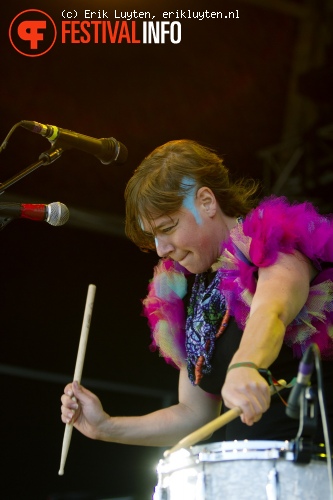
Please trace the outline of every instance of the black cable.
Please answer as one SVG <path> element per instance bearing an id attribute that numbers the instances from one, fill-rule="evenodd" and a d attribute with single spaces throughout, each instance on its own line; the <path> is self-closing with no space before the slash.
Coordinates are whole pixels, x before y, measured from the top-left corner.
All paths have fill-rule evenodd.
<path id="1" fill-rule="evenodd" d="M 324 399 L 323 384 L 322 368 L 320 352 L 317 344 L 312 344 L 312 348 L 314 355 L 316 372 L 317 376 L 318 392 L 318 398 L 320 410 L 324 439 L 326 454 L 327 463 L 328 475 L 331 497 L 333 500 L 333 486 L 332 463 L 332 457 L 331 446 L 330 442 L 327 418 Z"/>
<path id="2" fill-rule="evenodd" d="M 10 130 L 0 147 L 0 153 L 5 149 L 11 136 L 16 129 L 17 128 L 21 125 L 22 122 L 19 122 L 13 126 Z"/>

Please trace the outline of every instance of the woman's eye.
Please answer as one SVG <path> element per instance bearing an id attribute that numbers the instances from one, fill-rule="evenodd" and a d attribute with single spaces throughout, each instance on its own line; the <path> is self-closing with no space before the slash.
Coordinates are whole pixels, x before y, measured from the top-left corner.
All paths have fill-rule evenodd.
<path id="1" fill-rule="evenodd" d="M 171 226 L 169 226 L 165 228 L 162 229 L 163 234 L 164 233 L 167 233 L 173 229 L 177 226 L 179 221 L 177 219 L 177 222 Z"/>

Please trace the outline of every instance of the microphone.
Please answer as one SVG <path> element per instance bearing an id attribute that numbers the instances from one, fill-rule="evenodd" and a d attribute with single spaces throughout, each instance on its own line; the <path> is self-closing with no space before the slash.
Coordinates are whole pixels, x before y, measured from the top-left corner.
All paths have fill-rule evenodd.
<path id="1" fill-rule="evenodd" d="M 296 419 L 300 419 L 300 398 L 303 392 L 309 385 L 314 365 L 314 360 L 313 345 L 310 345 L 304 354 L 299 366 L 296 383 L 293 387 L 290 393 L 288 400 L 288 404 L 286 410 L 286 414 L 290 417 Z"/>
<path id="2" fill-rule="evenodd" d="M 96 156 L 103 164 L 109 164 L 113 163 L 116 165 L 122 164 L 126 162 L 128 155 L 127 149 L 123 144 L 112 137 L 110 138 L 103 138 L 97 139 L 68 130 L 51 125 L 46 125 L 33 121 L 22 120 L 19 124 L 28 130 L 46 137 L 53 145 L 54 142 L 67 149 L 74 148 Z"/>
<path id="3" fill-rule="evenodd" d="M 10 219 L 17 218 L 24 218 L 37 221 L 45 221 L 54 226 L 60 226 L 65 224 L 69 218 L 69 211 L 66 205 L 60 202 L 54 202 L 48 205 L 42 204 L 24 204 L 12 202 L 4 203 L 0 203 L 0 218 Z"/>

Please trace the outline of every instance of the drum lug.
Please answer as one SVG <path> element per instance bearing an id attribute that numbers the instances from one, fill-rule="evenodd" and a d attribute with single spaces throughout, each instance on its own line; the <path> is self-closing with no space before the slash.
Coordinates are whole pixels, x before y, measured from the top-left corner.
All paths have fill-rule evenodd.
<path id="1" fill-rule="evenodd" d="M 269 471 L 268 476 L 268 482 L 266 486 L 266 490 L 267 500 L 279 500 L 280 498 L 279 485 L 279 474 L 276 468 L 274 467 Z"/>
<path id="2" fill-rule="evenodd" d="M 204 471 L 201 471 L 198 475 L 196 493 L 196 499 L 194 500 L 205 500 L 206 498 L 206 490 L 205 479 L 205 475 Z"/>
<path id="3" fill-rule="evenodd" d="M 155 488 L 153 495 L 152 500 L 168 500 L 169 498 L 168 490 L 158 485 Z"/>

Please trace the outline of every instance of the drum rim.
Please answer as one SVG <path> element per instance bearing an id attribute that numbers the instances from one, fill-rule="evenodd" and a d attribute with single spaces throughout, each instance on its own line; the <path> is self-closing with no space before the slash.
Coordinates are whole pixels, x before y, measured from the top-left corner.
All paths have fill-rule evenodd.
<path id="1" fill-rule="evenodd" d="M 279 440 L 234 440 L 232 441 L 227 441 L 215 442 L 206 444 L 196 445 L 189 448 L 191 454 L 195 454 L 203 450 L 209 450 L 216 451 L 220 450 L 225 452 L 237 450 L 241 451 L 252 450 L 256 450 L 261 451 L 266 450 L 277 449 L 283 451 L 291 451 L 291 442 L 288 440 L 283 441 Z"/>

